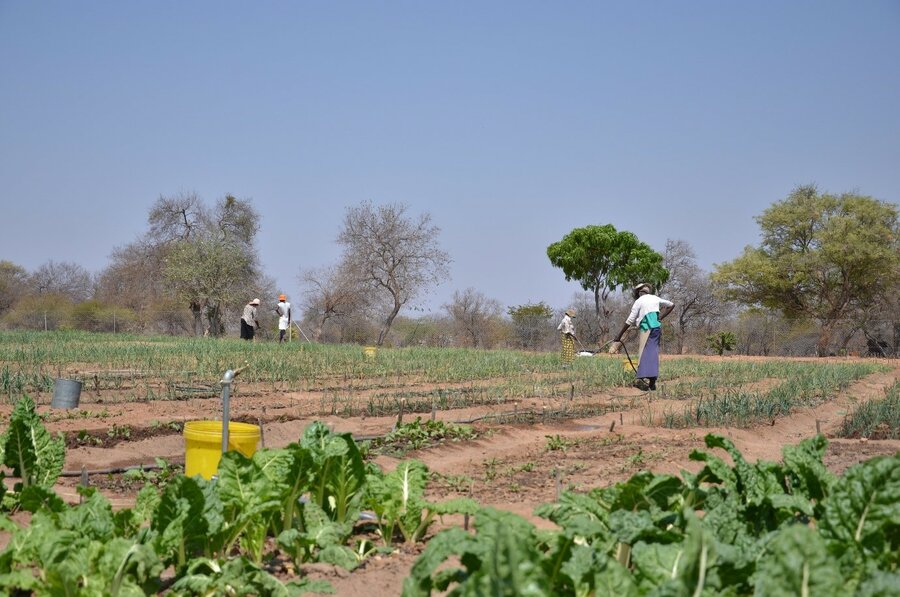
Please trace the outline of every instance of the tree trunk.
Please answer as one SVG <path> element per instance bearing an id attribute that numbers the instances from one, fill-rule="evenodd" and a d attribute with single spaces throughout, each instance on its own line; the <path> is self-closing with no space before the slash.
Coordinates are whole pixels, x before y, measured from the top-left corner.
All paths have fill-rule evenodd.
<path id="1" fill-rule="evenodd" d="M 393 321 L 399 312 L 401 305 L 395 301 L 395 304 L 393 309 L 386 319 L 384 324 L 379 334 L 378 339 L 376 345 L 381 347 L 391 327 Z"/>
<path id="2" fill-rule="evenodd" d="M 193 332 L 195 336 L 202 336 L 202 309 L 200 303 L 193 301 L 190 304 L 190 308 L 192 313 L 193 319 Z"/>
<path id="3" fill-rule="evenodd" d="M 833 322 L 825 322 L 822 326 L 816 348 L 817 357 L 823 357 L 828 356 L 828 350 L 833 330 L 834 324 Z"/>

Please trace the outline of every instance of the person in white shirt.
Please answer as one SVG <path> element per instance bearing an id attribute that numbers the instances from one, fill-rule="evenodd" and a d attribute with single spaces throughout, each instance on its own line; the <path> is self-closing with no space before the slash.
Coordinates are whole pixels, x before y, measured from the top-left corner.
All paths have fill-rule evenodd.
<path id="1" fill-rule="evenodd" d="M 637 324 L 639 328 L 639 339 L 638 362 L 635 385 L 641 389 L 656 390 L 656 383 L 659 372 L 659 351 L 661 335 L 661 321 L 674 310 L 674 303 L 653 294 L 650 285 L 644 283 L 634 287 L 633 294 L 635 300 L 630 313 L 624 324 L 609 349 L 609 353 L 616 354 L 622 345 L 621 340 L 626 331 L 632 326 Z"/>
<path id="2" fill-rule="evenodd" d="M 577 313 L 573 308 L 566 310 L 563 318 L 557 328 L 561 333 L 561 361 L 563 365 L 567 367 L 574 361 L 575 353 L 575 339 L 576 339 L 574 322 L 572 320 Z"/>
<path id="3" fill-rule="evenodd" d="M 276 314 L 279 316 L 278 326 L 279 330 L 279 343 L 284 342 L 286 333 L 289 329 L 291 324 L 291 305 L 286 299 L 286 295 L 280 293 L 279 297 L 279 301 L 275 309 Z"/>

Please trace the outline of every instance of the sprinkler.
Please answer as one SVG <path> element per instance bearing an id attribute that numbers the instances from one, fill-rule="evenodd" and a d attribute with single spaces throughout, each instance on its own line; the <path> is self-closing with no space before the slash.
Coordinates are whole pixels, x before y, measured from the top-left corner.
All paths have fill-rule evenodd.
<path id="1" fill-rule="evenodd" d="M 223 385 L 222 394 L 223 409 L 222 424 L 222 454 L 228 451 L 229 436 L 230 408 L 230 392 L 232 381 L 243 371 L 250 365 L 246 365 L 235 370 L 230 369 L 225 372 L 223 379 L 219 382 Z"/>

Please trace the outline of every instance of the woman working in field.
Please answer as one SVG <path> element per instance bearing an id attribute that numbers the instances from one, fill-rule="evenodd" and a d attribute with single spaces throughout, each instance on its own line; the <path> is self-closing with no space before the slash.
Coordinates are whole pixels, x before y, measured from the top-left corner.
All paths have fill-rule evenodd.
<path id="1" fill-rule="evenodd" d="M 674 310 L 674 303 L 652 294 L 652 288 L 647 284 L 640 284 L 633 289 L 634 302 L 630 313 L 623 326 L 609 349 L 610 355 L 618 352 L 622 345 L 621 340 L 626 331 L 635 324 L 639 325 L 639 337 L 638 362 L 635 385 L 641 389 L 655 391 L 657 378 L 659 374 L 659 351 L 661 335 L 661 321 Z"/>

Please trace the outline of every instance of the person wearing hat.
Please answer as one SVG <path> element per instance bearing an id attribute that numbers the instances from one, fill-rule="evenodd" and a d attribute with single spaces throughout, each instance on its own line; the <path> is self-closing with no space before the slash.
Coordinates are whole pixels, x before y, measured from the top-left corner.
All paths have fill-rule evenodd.
<path id="1" fill-rule="evenodd" d="M 577 312 L 573 309 L 569 309 L 565 311 L 564 316 L 557 329 L 561 334 L 561 361 L 563 365 L 567 367 L 574 361 L 575 353 L 575 341 L 576 337 L 573 319 Z"/>
<path id="2" fill-rule="evenodd" d="M 279 317 L 278 325 L 279 331 L 279 343 L 284 342 L 286 332 L 289 330 L 291 322 L 291 305 L 286 299 L 286 295 L 281 293 L 278 297 L 279 301 L 274 310 Z"/>
<path id="3" fill-rule="evenodd" d="M 622 345 L 621 339 L 627 330 L 636 323 L 639 328 L 639 346 L 637 358 L 638 362 L 635 385 L 643 390 L 656 391 L 656 382 L 659 372 L 659 351 L 661 336 L 661 321 L 674 310 L 674 303 L 654 295 L 649 284 L 643 283 L 636 286 L 633 290 L 634 301 L 630 314 L 609 349 L 610 355 L 618 352 Z"/>
<path id="4" fill-rule="evenodd" d="M 255 334 L 255 330 L 260 327 L 257 318 L 257 308 L 260 303 L 260 299 L 257 298 L 250 301 L 244 308 L 241 320 L 241 331 L 240 335 L 241 339 L 249 340 L 253 341 Z"/>

